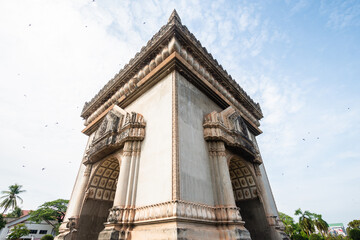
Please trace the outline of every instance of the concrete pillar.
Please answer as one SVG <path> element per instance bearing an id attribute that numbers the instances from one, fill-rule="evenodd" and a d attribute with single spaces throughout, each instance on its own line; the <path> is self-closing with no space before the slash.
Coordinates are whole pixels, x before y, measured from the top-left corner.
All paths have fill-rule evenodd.
<path id="1" fill-rule="evenodd" d="M 74 218 L 78 218 L 80 214 L 80 212 L 82 208 L 85 194 L 87 185 L 88 185 L 90 175 L 92 167 L 92 165 L 91 164 L 87 164 L 82 178 L 81 179 L 79 186 L 79 188 L 78 195 L 77 193 L 74 197 L 74 208 L 72 209 L 72 213 L 69 213 L 69 216 Z"/>
<path id="2" fill-rule="evenodd" d="M 116 191 L 114 200 L 113 205 L 113 207 L 124 207 L 126 204 L 126 198 L 129 179 L 130 168 L 131 164 L 132 148 L 132 142 L 126 142 L 124 146 L 123 152 L 123 156 L 121 160 L 120 167 L 119 177 L 118 178 Z"/>
<path id="3" fill-rule="evenodd" d="M 93 134 L 89 136 L 84 155 L 83 160 L 80 165 L 78 173 L 74 187 L 71 196 L 70 200 L 63 222 L 59 228 L 59 233 L 64 233 L 69 231 L 69 228 L 67 227 L 68 221 L 69 223 L 69 218 L 74 218 L 76 223 L 79 216 L 80 211 L 82 206 L 82 200 L 84 199 L 85 189 L 88 182 L 91 169 L 90 165 L 85 166 L 84 162 L 86 159 L 86 151 L 88 150 L 91 143 L 94 137 L 94 134 Z"/>
<path id="4" fill-rule="evenodd" d="M 232 188 L 229 170 L 227 161 L 226 157 L 225 148 L 224 142 L 218 141 L 210 141 L 208 144 L 210 156 L 210 161 L 212 178 L 215 203 L 216 207 L 216 218 L 220 220 L 229 221 L 241 221 L 240 213 L 237 209 Z"/>

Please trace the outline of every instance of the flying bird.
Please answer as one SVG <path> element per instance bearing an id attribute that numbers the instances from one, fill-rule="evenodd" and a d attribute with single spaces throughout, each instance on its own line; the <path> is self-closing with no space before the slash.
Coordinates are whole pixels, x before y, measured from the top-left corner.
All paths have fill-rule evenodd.
<path id="1" fill-rule="evenodd" d="M 48 125 L 45 125 L 46 128 Z"/>
<path id="2" fill-rule="evenodd" d="M 22 165 L 22 167 L 25 167 L 25 165 Z"/>
<path id="3" fill-rule="evenodd" d="M 42 171 L 46 169 L 44 168 L 42 168 Z"/>
<path id="4" fill-rule="evenodd" d="M 28 25 L 31 26 L 31 24 Z"/>
<path id="5" fill-rule="evenodd" d="M 58 122 L 55 123 L 58 124 Z"/>
<path id="6" fill-rule="evenodd" d="M 143 24 L 146 24 L 146 22 L 143 22 Z"/>
<path id="7" fill-rule="evenodd" d="M 305 138 L 301 139 L 304 141 L 305 141 Z"/>

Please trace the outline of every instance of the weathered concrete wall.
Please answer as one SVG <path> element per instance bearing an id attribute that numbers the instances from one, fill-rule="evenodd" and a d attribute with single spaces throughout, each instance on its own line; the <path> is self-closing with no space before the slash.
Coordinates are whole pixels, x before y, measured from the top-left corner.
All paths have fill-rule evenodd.
<path id="1" fill-rule="evenodd" d="M 260 167 L 262 181 L 266 192 L 267 199 L 268 205 L 270 209 L 268 209 L 269 213 L 270 214 L 274 216 L 278 216 L 278 211 L 276 205 L 275 200 L 273 196 L 269 181 L 267 175 L 264 164 L 261 164 Z"/>
<path id="2" fill-rule="evenodd" d="M 210 170 L 208 149 L 203 134 L 203 117 L 213 111 L 221 111 L 222 109 L 197 88 L 176 71 L 178 91 L 178 115 L 179 137 L 179 154 L 180 176 L 180 199 L 188 201 L 211 205 L 214 205 L 211 176 Z"/>
<path id="3" fill-rule="evenodd" d="M 134 111 L 143 115 L 146 122 L 145 138 L 142 143 L 141 147 L 141 151 L 137 189 L 136 206 L 144 206 L 164 202 L 171 200 L 172 194 L 172 75 L 169 74 L 154 86 L 124 109 L 128 112 Z"/>

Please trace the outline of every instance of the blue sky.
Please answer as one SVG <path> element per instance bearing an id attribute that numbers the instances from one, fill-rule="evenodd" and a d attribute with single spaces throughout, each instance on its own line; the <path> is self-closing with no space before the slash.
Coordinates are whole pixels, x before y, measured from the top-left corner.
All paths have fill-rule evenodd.
<path id="1" fill-rule="evenodd" d="M 264 132 L 258 140 L 279 211 L 292 215 L 297 208 L 322 214 L 328 222 L 341 222 L 345 224 L 354 219 L 359 219 L 360 207 L 360 126 L 360 44 L 360 1 L 184 1 L 84 1 L 48 1 L 44 0 L 16 1 L 5 0 L 0 2 L 0 69 L 1 73 L 0 116 L 0 158 L 1 164 L 0 189 L 4 190 L 15 182 L 23 185 L 27 191 L 23 196 L 23 209 L 35 208 L 44 202 L 59 198 L 69 199 L 86 142 L 86 136 L 81 134 L 83 123 L 79 116 L 84 103 L 92 98 L 104 84 L 114 76 L 166 22 L 173 9 L 177 9 L 182 21 L 218 61 L 262 108 L 265 117 L 261 121 L 261 128 Z"/>

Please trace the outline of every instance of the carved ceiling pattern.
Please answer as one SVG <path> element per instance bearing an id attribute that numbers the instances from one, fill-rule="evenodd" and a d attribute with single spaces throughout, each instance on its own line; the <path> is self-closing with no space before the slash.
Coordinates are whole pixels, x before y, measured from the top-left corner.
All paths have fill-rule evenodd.
<path id="1" fill-rule="evenodd" d="M 245 163 L 240 160 L 232 160 L 230 163 L 229 168 L 230 176 L 234 194 L 235 200 L 235 201 L 239 201 L 244 200 L 253 199 L 258 197 L 258 192 L 255 180 L 253 175 L 250 170 L 246 165 Z"/>
<path id="2" fill-rule="evenodd" d="M 116 185 L 119 173 L 119 165 L 118 160 L 114 158 L 115 159 L 110 159 L 103 161 L 100 166 L 98 166 L 90 182 L 90 185 L 88 189 L 88 198 L 90 198 L 98 200 L 113 201 L 115 196 Z"/>

